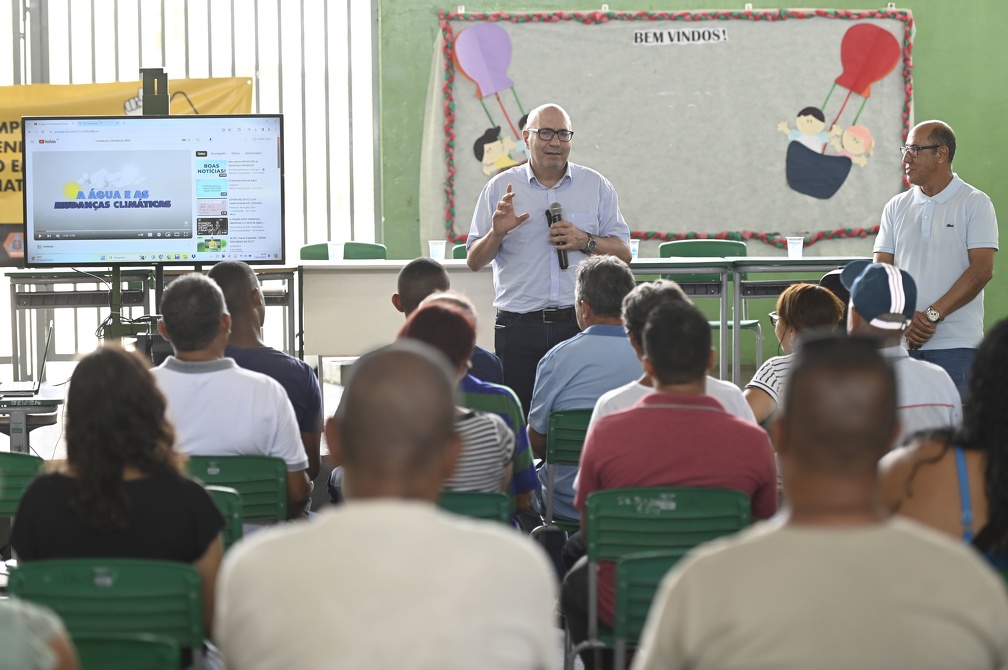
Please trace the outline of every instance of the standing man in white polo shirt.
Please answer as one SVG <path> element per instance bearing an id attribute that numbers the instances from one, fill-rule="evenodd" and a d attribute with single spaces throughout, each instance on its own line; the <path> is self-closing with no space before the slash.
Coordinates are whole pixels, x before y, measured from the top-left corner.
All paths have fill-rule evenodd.
<path id="1" fill-rule="evenodd" d="M 477 202 L 467 240 L 467 263 L 474 272 L 492 262 L 496 295 L 495 350 L 503 365 L 504 383 L 515 391 L 528 415 L 538 362 L 551 348 L 580 332 L 575 318 L 574 291 L 576 268 L 586 255 L 613 254 L 628 264 L 631 259 L 628 227 L 619 209 L 617 194 L 610 181 L 594 170 L 568 162 L 574 132 L 568 114 L 556 104 L 545 104 L 531 111 L 522 137 L 531 154 L 528 162 L 500 173 L 486 184 Z M 561 219 L 550 226 L 547 213 L 556 202 L 562 206 Z M 567 270 L 560 267 L 557 250 L 569 256 Z"/>
<path id="2" fill-rule="evenodd" d="M 880 231 L 873 249 L 875 262 L 892 264 L 909 272 L 917 281 L 918 295 L 915 314 L 905 336 L 911 357 L 929 361 L 946 369 L 964 399 L 975 349 L 983 335 L 983 289 L 993 275 L 994 255 L 998 248 L 998 232 L 995 212 L 989 197 L 960 179 L 951 169 L 957 143 L 953 130 L 943 121 L 927 121 L 914 126 L 907 138 L 907 145 L 901 148 L 906 176 L 913 188 L 891 199 L 882 213 Z"/>

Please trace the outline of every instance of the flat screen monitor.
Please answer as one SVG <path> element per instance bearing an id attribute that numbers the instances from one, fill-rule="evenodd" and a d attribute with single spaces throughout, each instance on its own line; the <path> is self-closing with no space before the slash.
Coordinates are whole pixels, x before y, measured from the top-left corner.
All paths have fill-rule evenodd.
<path id="1" fill-rule="evenodd" d="M 23 117 L 23 143 L 25 263 L 27 267 L 55 267 L 101 265 L 201 264 L 234 259 L 256 264 L 282 264 L 285 260 L 283 130 L 282 115 L 87 117 Z"/>

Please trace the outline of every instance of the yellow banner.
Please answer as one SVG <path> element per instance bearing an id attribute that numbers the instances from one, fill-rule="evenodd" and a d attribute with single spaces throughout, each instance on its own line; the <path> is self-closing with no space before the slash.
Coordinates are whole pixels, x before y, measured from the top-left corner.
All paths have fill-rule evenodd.
<path id="1" fill-rule="evenodd" d="M 65 85 L 38 84 L 0 87 L 0 224 L 21 224 L 23 220 L 23 198 L 21 117 L 74 115 L 105 116 L 142 115 L 141 82 L 119 82 L 100 84 Z M 169 80 L 170 111 L 171 115 L 214 114 L 249 114 L 252 106 L 252 81 L 248 77 Z"/>

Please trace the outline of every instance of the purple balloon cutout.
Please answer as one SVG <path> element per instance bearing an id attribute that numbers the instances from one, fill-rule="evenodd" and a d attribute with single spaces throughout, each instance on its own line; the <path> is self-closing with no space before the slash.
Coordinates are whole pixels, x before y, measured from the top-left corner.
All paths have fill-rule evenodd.
<path id="1" fill-rule="evenodd" d="M 513 82 L 506 74 L 511 61 L 512 47 L 509 36 L 505 29 L 495 23 L 480 23 L 461 31 L 456 39 L 454 53 L 456 63 L 464 75 L 476 83 L 480 99 L 513 87 Z"/>

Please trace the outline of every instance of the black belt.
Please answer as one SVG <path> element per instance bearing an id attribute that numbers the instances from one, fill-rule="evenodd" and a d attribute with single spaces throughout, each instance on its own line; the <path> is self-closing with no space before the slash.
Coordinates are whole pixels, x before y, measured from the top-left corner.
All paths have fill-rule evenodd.
<path id="1" fill-rule="evenodd" d="M 575 308 L 573 307 L 551 308 L 525 313 L 515 313 L 502 310 L 498 310 L 498 315 L 516 317 L 520 320 L 534 320 L 549 323 L 569 322 L 576 319 Z"/>

